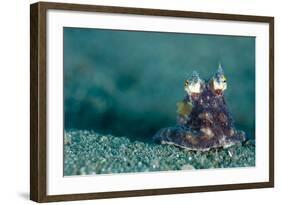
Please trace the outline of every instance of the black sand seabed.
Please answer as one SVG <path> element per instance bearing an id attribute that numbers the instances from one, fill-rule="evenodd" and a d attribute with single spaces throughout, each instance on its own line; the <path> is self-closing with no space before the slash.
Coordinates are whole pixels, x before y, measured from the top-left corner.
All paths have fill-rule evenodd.
<path id="1" fill-rule="evenodd" d="M 126 137 L 117 137 L 110 135 L 102 135 L 93 131 L 83 130 L 70 130 L 65 131 L 64 142 L 64 176 L 76 175 L 103 174 L 138 172 L 161 171 L 182 170 L 197 169 L 220 168 L 247 167 L 255 166 L 255 140 L 247 140 L 243 145 L 238 145 L 230 147 L 226 149 L 213 149 L 207 152 L 197 151 L 189 151 L 170 145 L 162 145 L 131 140 Z"/>

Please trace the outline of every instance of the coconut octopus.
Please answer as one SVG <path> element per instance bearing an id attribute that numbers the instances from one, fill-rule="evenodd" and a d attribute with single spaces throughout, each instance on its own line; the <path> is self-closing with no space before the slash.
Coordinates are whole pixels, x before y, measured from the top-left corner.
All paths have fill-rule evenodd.
<path id="1" fill-rule="evenodd" d="M 190 80 L 186 80 L 184 88 L 187 94 L 185 98 L 181 102 L 177 103 L 178 108 L 177 113 L 177 125 L 173 127 L 161 128 L 153 137 L 154 141 L 164 144 L 171 144 L 190 150 L 194 150 L 207 151 L 213 148 L 223 147 L 224 148 L 241 143 L 247 139 L 244 132 L 236 129 L 234 126 L 234 121 L 226 103 L 224 96 L 224 93 L 227 88 L 227 82 L 221 64 L 219 68 L 212 78 L 206 83 L 199 77 L 198 73 L 194 71 Z"/>

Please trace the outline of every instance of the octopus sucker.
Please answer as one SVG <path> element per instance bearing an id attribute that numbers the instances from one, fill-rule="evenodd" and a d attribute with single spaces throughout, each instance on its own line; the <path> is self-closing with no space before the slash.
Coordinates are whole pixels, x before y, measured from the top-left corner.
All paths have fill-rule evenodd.
<path id="1" fill-rule="evenodd" d="M 199 77 L 198 72 L 193 72 L 191 78 L 185 81 L 184 90 L 186 91 L 186 95 L 183 100 L 178 103 L 177 116 L 177 125 L 170 127 L 160 129 L 153 137 L 154 141 L 159 142 L 162 144 L 170 144 L 189 150 L 194 150 L 207 151 L 214 148 L 226 148 L 238 144 L 240 144 L 246 140 L 245 132 L 238 130 L 235 128 L 233 119 L 224 97 L 224 93 L 227 87 L 226 76 L 225 78 L 221 65 L 215 74 L 210 79 L 207 83 Z"/>

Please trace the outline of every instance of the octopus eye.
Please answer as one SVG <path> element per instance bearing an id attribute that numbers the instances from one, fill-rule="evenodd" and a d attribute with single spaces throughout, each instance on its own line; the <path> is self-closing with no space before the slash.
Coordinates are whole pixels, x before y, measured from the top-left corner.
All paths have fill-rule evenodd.
<path id="1" fill-rule="evenodd" d="M 223 80 L 224 83 L 226 83 L 226 80 Z"/>
<path id="2" fill-rule="evenodd" d="M 189 85 L 189 81 L 187 79 L 185 82 L 185 86 Z"/>

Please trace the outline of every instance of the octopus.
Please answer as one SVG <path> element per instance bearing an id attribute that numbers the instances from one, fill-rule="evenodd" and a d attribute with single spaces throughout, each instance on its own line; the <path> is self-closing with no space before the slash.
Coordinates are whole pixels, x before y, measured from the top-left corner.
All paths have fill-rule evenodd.
<path id="1" fill-rule="evenodd" d="M 193 72 L 190 80 L 186 80 L 185 83 L 184 89 L 187 93 L 185 97 L 181 102 L 177 103 L 178 108 L 177 111 L 177 122 L 176 126 L 163 128 L 158 131 L 153 137 L 153 140 L 162 144 L 170 144 L 189 150 L 194 150 L 207 151 L 213 148 L 217 148 L 221 147 L 226 148 L 235 145 L 240 144 L 246 140 L 245 132 L 236 129 L 234 125 L 234 121 L 225 100 L 224 93 L 227 88 L 227 81 L 222 68 L 220 64 L 219 67 L 215 74 L 205 83 L 199 76 L 198 72 Z"/>

